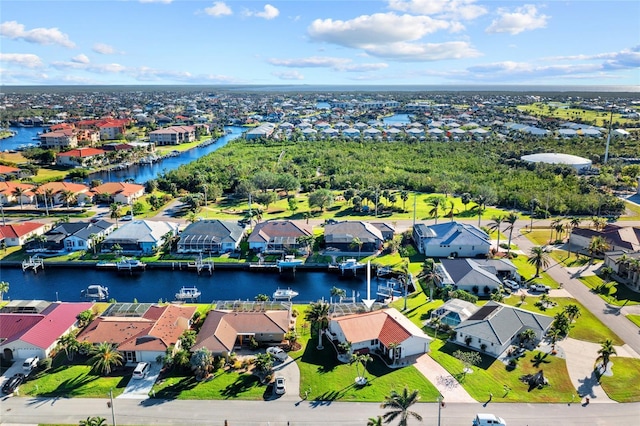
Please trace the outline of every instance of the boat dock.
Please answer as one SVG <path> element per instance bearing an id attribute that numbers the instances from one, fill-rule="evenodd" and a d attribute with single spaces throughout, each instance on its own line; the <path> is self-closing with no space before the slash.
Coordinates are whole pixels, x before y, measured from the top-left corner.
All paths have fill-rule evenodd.
<path id="1" fill-rule="evenodd" d="M 209 260 L 204 261 L 201 254 L 195 261 L 187 264 L 187 268 L 195 269 L 199 276 L 202 271 L 208 271 L 211 276 L 214 270 L 214 263 Z"/>
<path id="2" fill-rule="evenodd" d="M 37 273 L 39 267 L 43 269 L 44 271 L 44 262 L 42 258 L 36 257 L 31 257 L 31 256 L 27 259 L 23 260 L 22 265 L 22 270 L 25 271 L 28 269 L 33 269 L 34 273 Z"/>

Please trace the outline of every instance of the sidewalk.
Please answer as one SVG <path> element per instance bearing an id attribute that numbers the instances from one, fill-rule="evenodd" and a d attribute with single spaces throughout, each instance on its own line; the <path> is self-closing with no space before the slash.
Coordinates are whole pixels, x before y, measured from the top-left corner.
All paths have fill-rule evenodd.
<path id="1" fill-rule="evenodd" d="M 450 374 L 439 364 L 427 354 L 423 354 L 415 360 L 414 366 L 437 388 L 444 398 L 444 401 L 448 403 L 469 403 L 477 401 L 471 397 L 455 378 Z"/>

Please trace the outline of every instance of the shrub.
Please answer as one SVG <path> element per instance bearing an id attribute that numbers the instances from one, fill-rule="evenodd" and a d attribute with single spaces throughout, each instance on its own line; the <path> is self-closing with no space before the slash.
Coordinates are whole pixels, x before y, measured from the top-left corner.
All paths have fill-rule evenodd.
<path id="1" fill-rule="evenodd" d="M 48 357 L 43 359 L 38 362 L 37 367 L 40 370 L 47 370 L 51 368 L 52 364 L 52 358 Z"/>

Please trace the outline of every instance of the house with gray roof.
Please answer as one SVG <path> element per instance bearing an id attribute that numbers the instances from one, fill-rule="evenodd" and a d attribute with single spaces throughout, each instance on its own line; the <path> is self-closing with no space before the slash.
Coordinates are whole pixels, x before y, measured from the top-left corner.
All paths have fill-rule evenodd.
<path id="1" fill-rule="evenodd" d="M 42 251 L 55 252 L 87 250 L 91 248 L 93 239 L 98 239 L 107 235 L 115 229 L 114 223 L 104 220 L 100 220 L 94 223 L 90 222 L 63 222 L 44 234 L 45 240 L 41 242 L 35 240 L 27 242 L 25 246 L 27 251 Z"/>
<path id="2" fill-rule="evenodd" d="M 441 278 L 441 285 L 451 285 L 456 289 L 464 290 L 477 295 L 488 295 L 495 289 L 502 285 L 502 281 L 493 273 L 489 269 L 484 267 L 476 262 L 472 259 L 441 259 L 440 263 L 436 265 L 436 269 Z"/>
<path id="3" fill-rule="evenodd" d="M 345 221 L 332 224 L 326 224 L 324 233 L 326 248 L 346 252 L 353 252 L 358 251 L 362 253 L 372 253 L 376 252 L 382 248 L 384 240 L 382 231 L 372 224 L 367 222 L 359 221 Z M 353 245 L 357 238 L 363 244 L 359 247 Z"/>
<path id="4" fill-rule="evenodd" d="M 178 232 L 179 225 L 173 222 L 138 220 L 134 220 L 124 225 L 113 232 L 102 242 L 101 252 L 111 252 L 119 245 L 123 254 L 137 255 L 146 254 L 153 254 L 163 246 L 168 236 L 175 236 Z"/>
<path id="5" fill-rule="evenodd" d="M 244 235 L 245 231 L 244 227 L 235 222 L 215 220 L 199 220 L 190 224 L 181 232 L 177 247 L 177 253 L 210 253 L 229 252 L 237 250 Z"/>
<path id="6" fill-rule="evenodd" d="M 413 238 L 419 252 L 429 257 L 472 257 L 485 256 L 489 253 L 490 245 L 489 235 L 474 225 L 455 222 L 447 222 L 430 226 L 423 224 L 416 224 L 413 228 Z"/>
<path id="7" fill-rule="evenodd" d="M 313 235 L 312 228 L 302 222 L 297 222 L 285 220 L 283 221 L 273 220 L 259 223 L 255 226 L 248 238 L 249 248 L 254 251 L 261 252 L 282 253 L 286 251 L 297 250 L 305 246 L 299 242 L 299 238 Z"/>
<path id="8" fill-rule="evenodd" d="M 534 330 L 538 342 L 545 335 L 553 321 L 552 317 L 509 306 L 494 301 L 490 301 L 455 328 L 455 336 L 452 340 L 457 344 L 481 351 L 496 357 L 505 351 L 512 345 L 517 343 L 519 334 L 528 329 Z"/>
<path id="9" fill-rule="evenodd" d="M 437 318 L 444 324 L 454 327 L 466 320 L 478 311 L 480 307 L 470 302 L 455 298 L 448 300 L 441 306 L 431 312 L 431 320 Z"/>

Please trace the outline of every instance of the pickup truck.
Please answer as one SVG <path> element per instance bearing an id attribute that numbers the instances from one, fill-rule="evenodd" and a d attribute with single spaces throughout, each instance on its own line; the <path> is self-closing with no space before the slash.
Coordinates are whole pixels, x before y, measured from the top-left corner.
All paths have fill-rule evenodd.
<path id="1" fill-rule="evenodd" d="M 550 289 L 550 287 L 542 284 L 532 284 L 529 288 L 531 291 L 538 292 L 548 293 Z"/>

